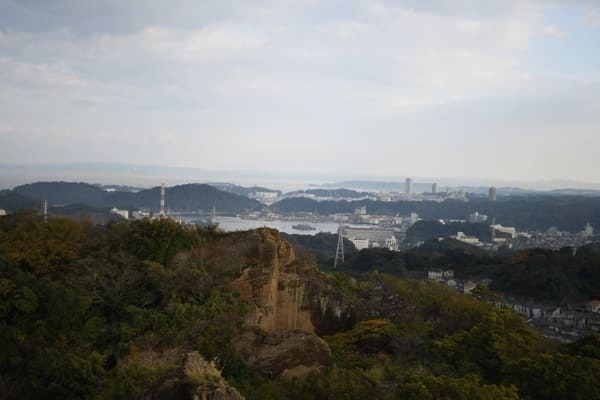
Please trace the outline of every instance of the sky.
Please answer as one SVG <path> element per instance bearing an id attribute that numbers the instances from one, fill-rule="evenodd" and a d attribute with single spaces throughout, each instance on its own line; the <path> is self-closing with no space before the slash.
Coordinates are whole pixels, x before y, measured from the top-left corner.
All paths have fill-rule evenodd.
<path id="1" fill-rule="evenodd" d="M 410 176 L 491 178 L 520 181 L 562 179 L 600 183 L 600 1 L 594 0 L 416 0 L 270 1 L 40 0 L 0 0 L 0 164 L 99 162 L 173 166 L 232 171 L 248 170 L 301 174 L 330 173 L 348 176 Z"/>

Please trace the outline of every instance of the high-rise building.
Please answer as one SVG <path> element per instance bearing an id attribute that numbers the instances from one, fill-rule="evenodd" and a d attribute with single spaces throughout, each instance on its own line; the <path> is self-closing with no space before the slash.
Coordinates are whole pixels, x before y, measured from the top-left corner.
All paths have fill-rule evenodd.
<path id="1" fill-rule="evenodd" d="M 437 194 L 438 190 L 438 185 L 437 183 L 433 183 L 432 186 L 432 194 Z"/>
<path id="2" fill-rule="evenodd" d="M 496 201 L 497 195 L 497 191 L 496 187 L 490 187 L 489 190 L 489 200 L 492 201 Z"/>
<path id="3" fill-rule="evenodd" d="M 410 178 L 406 178 L 405 185 L 405 191 L 406 195 L 411 195 L 412 193 L 412 179 Z"/>

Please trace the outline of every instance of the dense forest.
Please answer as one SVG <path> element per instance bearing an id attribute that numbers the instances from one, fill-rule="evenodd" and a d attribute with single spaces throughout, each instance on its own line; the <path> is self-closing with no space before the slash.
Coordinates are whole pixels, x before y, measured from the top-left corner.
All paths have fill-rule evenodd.
<path id="1" fill-rule="evenodd" d="M 34 213 L 23 212 L 0 218 L 0 394 L 3 399 L 73 399 L 190 398 L 219 388 L 222 398 L 277 399 L 600 399 L 600 335 L 593 335 L 573 344 L 561 344 L 545 339 L 528 327 L 521 317 L 468 296 L 458 294 L 437 283 L 415 281 L 372 270 L 352 277 L 342 271 L 320 272 L 313 255 L 298 248 L 295 256 L 287 249 L 287 242 L 271 230 L 225 233 L 215 229 L 184 226 L 167 219 L 113 222 L 105 226 L 54 217 L 45 222 Z M 321 285 L 330 298 L 335 297 L 348 304 L 356 318 L 352 324 L 329 329 L 318 342 L 328 350 L 321 366 L 300 378 L 255 367 L 252 360 L 235 345 L 255 307 L 233 285 L 246 273 L 261 281 L 285 259 L 293 276 L 310 276 L 311 285 Z M 555 254 L 556 259 L 573 266 L 587 260 L 587 268 L 598 269 L 596 248 L 574 260 L 565 254 Z M 534 265 L 545 260 L 533 251 L 528 258 L 514 255 L 514 265 Z M 403 261 L 408 268 L 428 255 L 413 253 Z M 439 257 L 449 257 L 446 249 L 430 248 Z M 184 368 L 179 359 L 187 354 Z"/>

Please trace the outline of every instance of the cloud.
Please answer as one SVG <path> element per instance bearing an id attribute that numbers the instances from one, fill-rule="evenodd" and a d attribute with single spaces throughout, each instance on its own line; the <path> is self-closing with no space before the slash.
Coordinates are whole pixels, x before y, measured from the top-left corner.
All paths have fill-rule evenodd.
<path id="1" fill-rule="evenodd" d="M 542 33 L 546 36 L 557 38 L 561 38 L 566 34 L 554 25 L 546 25 L 548 26 L 543 27 Z"/>
<path id="2" fill-rule="evenodd" d="M 54 88 L 80 88 L 90 85 L 87 81 L 74 72 L 61 69 L 60 66 L 42 63 L 31 63 L 5 58 L 0 58 L 0 75 L 5 83 L 23 87 L 29 87 L 42 88 L 46 90 Z"/>
<path id="3" fill-rule="evenodd" d="M 556 131 L 561 126 L 583 124 L 582 133 L 599 122 L 592 112 L 578 114 L 555 99 L 568 98 L 574 110 L 586 110 L 589 102 L 597 100 L 598 87 L 574 91 L 573 82 L 543 81 L 523 62 L 535 37 L 541 34 L 559 38 L 564 33 L 544 19 L 549 1 L 498 0 L 312 1 L 303 2 L 259 0 L 251 4 L 229 1 L 201 2 L 137 0 L 30 2 L 0 0 L 0 121 L 17 128 L 18 134 L 0 149 L 0 158 L 15 159 L 23 148 L 31 159 L 50 156 L 66 160 L 157 162 L 215 168 L 287 168 L 291 153 L 319 154 L 306 168 L 315 171 L 335 165 L 345 169 L 391 169 L 418 164 L 421 153 L 399 158 L 393 154 L 403 148 L 424 149 L 432 142 L 459 151 L 462 145 L 479 151 L 492 144 L 502 147 L 502 132 L 485 121 L 494 121 L 506 131 L 539 139 L 540 132 Z M 434 168 L 445 168 L 453 162 L 441 152 L 427 174 L 435 175 Z M 50 148 L 37 144 L 41 136 L 57 144 Z M 456 170 L 462 172 L 469 168 L 458 160 Z M 364 166 L 355 162 L 364 153 Z M 302 169 L 304 158 L 292 167 Z M 549 94 L 545 84 L 557 89 Z"/>
<path id="4" fill-rule="evenodd" d="M 255 51 L 259 47 L 265 44 L 266 39 L 250 32 L 245 32 L 240 29 L 236 29 L 231 24 L 209 25 L 198 29 L 184 31 L 158 27 L 146 27 L 141 32 L 129 35 L 123 35 L 105 34 L 93 39 L 105 52 L 112 52 L 116 51 L 122 55 L 126 55 L 128 51 L 133 50 L 141 57 L 145 56 L 172 61 L 178 61 L 204 63 L 217 63 L 232 62 L 234 57 L 241 57 Z"/>
<path id="5" fill-rule="evenodd" d="M 589 25 L 597 27 L 600 27 L 600 11 L 597 9 L 591 9 L 593 10 L 588 10 L 584 15 L 584 21 Z"/>

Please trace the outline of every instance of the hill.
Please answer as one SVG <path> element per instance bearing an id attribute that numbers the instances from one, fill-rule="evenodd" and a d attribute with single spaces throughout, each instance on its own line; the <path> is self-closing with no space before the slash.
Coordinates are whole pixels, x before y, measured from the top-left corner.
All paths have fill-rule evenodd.
<path id="1" fill-rule="evenodd" d="M 518 315 L 455 292 L 435 282 L 404 280 L 380 273 L 367 273 L 351 277 L 341 272 L 325 274 L 274 230 L 264 229 L 226 234 L 212 228 L 183 226 L 167 219 L 116 222 L 102 227 L 60 218 L 50 218 L 46 224 L 34 214 L 18 213 L 0 219 L 0 363 L 0 391 L 3 399 L 89 398 L 94 399 L 167 398 L 246 399 L 475 399 L 600 399 L 596 381 L 600 373 L 600 335 L 592 335 L 568 346 L 544 339 Z"/>
<path id="2" fill-rule="evenodd" d="M 95 206 L 107 206 L 109 195 L 110 193 L 103 190 L 96 186 L 85 183 L 65 182 L 38 182 L 34 183 L 18 186 L 13 189 L 15 193 L 41 200 L 47 200 L 49 204 L 85 204 Z"/>
<path id="3" fill-rule="evenodd" d="M 36 209 L 41 211 L 43 208 L 43 201 L 23 194 L 17 193 L 13 191 L 7 190 L 2 190 L 0 193 L 0 207 L 10 213 L 16 211 L 20 209 Z"/>
<path id="4" fill-rule="evenodd" d="M 600 373 L 600 335 L 592 335 L 568 346 L 544 339 L 518 315 L 458 293 L 438 283 L 404 280 L 380 273 L 366 273 L 352 277 L 340 272 L 323 274 L 310 258 L 298 252 L 273 229 L 226 233 L 210 228 L 183 226 L 167 219 L 127 221 L 98 226 L 62 218 L 50 218 L 46 223 L 32 213 L 17 213 L 0 219 L 0 391 L 3 399 L 89 398 L 93 399 L 188 398 L 225 399 L 438 399 L 600 399 L 596 381 Z M 397 261 L 384 252 L 375 254 L 385 266 L 395 268 Z"/>
<path id="5" fill-rule="evenodd" d="M 159 210 L 160 204 L 160 187 L 135 192 L 105 191 L 96 186 L 85 183 L 59 182 L 38 182 L 31 184 L 15 187 L 12 192 L 31 199 L 46 200 L 51 204 L 79 204 L 97 207 L 113 207 L 133 209 L 142 208 L 155 212 Z M 203 210 L 210 211 L 214 205 L 221 212 L 237 212 L 260 209 L 262 205 L 257 201 L 231 193 L 221 191 L 211 186 L 204 184 L 187 184 L 166 188 L 166 206 L 169 210 L 183 212 Z"/>

